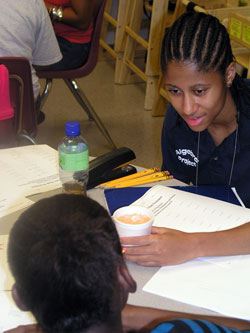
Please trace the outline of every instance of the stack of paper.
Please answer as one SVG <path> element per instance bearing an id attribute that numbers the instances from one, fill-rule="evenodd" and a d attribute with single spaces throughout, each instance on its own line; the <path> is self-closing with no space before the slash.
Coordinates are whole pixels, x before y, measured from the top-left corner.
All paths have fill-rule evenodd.
<path id="1" fill-rule="evenodd" d="M 249 286 L 250 276 L 250 255 L 243 256 L 219 257 L 198 259 L 179 265 L 162 267 L 144 287 L 143 290 L 151 293 L 170 298 L 182 302 L 205 308 L 230 316 L 250 320 L 250 290 Z M 145 195 L 132 204 L 137 205 L 144 206 L 151 209 L 155 215 L 154 226 L 165 227 L 180 230 L 187 232 L 205 232 L 229 229 L 250 221 L 250 209 L 245 208 L 217 200 L 181 191 L 176 189 L 165 187 L 159 185 L 151 188 Z"/>
<path id="2" fill-rule="evenodd" d="M 34 203 L 26 197 L 27 196 L 52 190 L 61 187 L 58 174 L 57 151 L 46 145 L 33 145 L 8 149 L 2 149 L 0 155 L 0 218 L 17 210 L 25 208 Z M 1 306 L 0 325 L 0 332 L 26 324 L 34 323 L 35 319 L 30 312 L 24 312 L 18 309 L 13 300 L 11 295 L 11 291 L 14 280 L 8 266 L 7 259 L 7 249 L 8 235 L 0 235 L 0 302 Z"/>
<path id="3" fill-rule="evenodd" d="M 0 159 L 0 186 L 1 190 L 0 197 L 0 217 L 4 216 L 14 211 L 31 205 L 33 202 L 25 197 L 33 194 L 40 193 L 55 189 L 61 187 L 61 185 L 58 172 L 57 151 L 46 145 L 32 145 L 21 147 L 1 150 Z"/>

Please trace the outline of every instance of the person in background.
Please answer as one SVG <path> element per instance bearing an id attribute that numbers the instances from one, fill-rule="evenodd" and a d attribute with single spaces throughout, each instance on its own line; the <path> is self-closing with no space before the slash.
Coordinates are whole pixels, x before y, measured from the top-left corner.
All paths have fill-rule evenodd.
<path id="1" fill-rule="evenodd" d="M 14 0 L 8 1 L 4 0 L 0 0 L 0 57 L 12 56 L 13 57 L 24 57 L 28 59 L 31 65 L 34 96 L 35 100 L 37 100 L 40 90 L 40 86 L 35 67 L 40 69 L 59 61 L 62 57 L 55 35 L 51 22 L 44 4 L 42 0 Z M 39 104 L 36 109 L 39 113 Z M 40 119 L 40 122 L 44 119 Z"/>
<path id="2" fill-rule="evenodd" d="M 120 333 L 135 330 L 139 332 L 193 332 L 192 327 L 200 327 L 200 332 L 211 332 L 214 327 L 218 332 L 224 330 L 219 324 L 228 324 L 231 328 L 250 329 L 249 322 L 234 319 L 217 317 L 205 317 L 201 320 L 188 320 L 192 318 L 198 319 L 199 315 L 194 315 L 126 305 L 128 294 L 136 291 L 136 284 L 126 267 L 119 238 L 115 226 L 108 212 L 95 201 L 85 196 L 64 194 L 60 194 L 53 197 L 40 200 L 24 212 L 15 223 L 10 233 L 8 247 L 8 262 L 15 281 L 12 291 L 13 298 L 21 310 L 32 311 L 39 325 L 28 325 L 6 331 L 6 333 L 42 332 L 51 333 Z M 215 320 L 216 326 L 204 319 Z M 175 318 L 188 318 L 184 320 L 171 320 Z M 239 332 L 229 328 L 226 332 Z"/>
<path id="3" fill-rule="evenodd" d="M 51 66 L 49 68 L 55 70 L 72 69 L 79 67 L 84 64 L 87 60 L 90 48 L 90 43 L 93 30 L 94 18 L 101 1 L 97 0 L 43 0 L 53 23 L 55 32 L 63 57 L 61 61 Z"/>
<path id="4" fill-rule="evenodd" d="M 9 75 L 8 70 L 5 65 L 0 65 L 0 148 L 7 148 L 11 147 L 14 143 L 15 134 L 14 133 L 14 126 L 13 122 L 14 114 L 14 109 L 11 107 L 9 91 Z"/>
<path id="5" fill-rule="evenodd" d="M 162 132 L 162 142 L 163 170 L 169 170 L 174 177 L 188 184 L 191 182 L 195 185 L 214 184 L 235 187 L 239 195 L 247 207 L 250 207 L 250 98 L 250 91 L 249 80 L 243 80 L 236 72 L 236 66 L 232 52 L 229 36 L 224 26 L 213 16 L 202 13 L 186 12 L 166 31 L 162 46 L 161 60 L 165 86 L 170 102 L 167 110 Z M 126 258 L 141 265 L 150 266 L 159 266 L 179 264 L 197 257 L 250 254 L 250 223 L 225 231 L 202 233 L 187 233 L 165 228 L 153 228 L 150 236 L 132 238 L 123 238 L 122 243 L 126 251 Z M 140 247 L 126 247 L 126 244 L 140 245 Z"/>

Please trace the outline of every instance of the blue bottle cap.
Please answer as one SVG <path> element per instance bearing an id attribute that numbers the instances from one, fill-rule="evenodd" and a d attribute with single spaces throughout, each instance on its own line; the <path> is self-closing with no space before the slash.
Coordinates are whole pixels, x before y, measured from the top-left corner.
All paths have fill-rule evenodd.
<path id="1" fill-rule="evenodd" d="M 66 123 L 65 127 L 65 131 L 66 135 L 71 136 L 76 136 L 80 135 L 80 123 L 76 121 L 70 121 Z"/>

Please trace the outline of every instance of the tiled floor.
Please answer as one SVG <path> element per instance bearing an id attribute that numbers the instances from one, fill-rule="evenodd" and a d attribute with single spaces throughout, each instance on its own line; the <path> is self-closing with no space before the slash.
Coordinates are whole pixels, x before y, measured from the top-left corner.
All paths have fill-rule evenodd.
<path id="1" fill-rule="evenodd" d="M 163 117 L 152 117 L 151 111 L 144 111 L 145 84 L 117 85 L 114 84 L 114 60 L 104 61 L 99 61 L 94 71 L 88 77 L 77 80 L 91 103 L 105 125 L 116 145 L 119 147 L 125 146 L 131 148 L 135 153 L 136 157 L 135 164 L 149 168 L 161 166 L 161 153 L 160 140 Z M 87 117 L 80 107 L 63 81 L 64 80 L 54 80 L 52 90 L 44 106 L 43 110 L 47 116 L 45 122 L 40 125 L 38 129 L 37 143 L 45 143 L 56 149 L 59 142 L 64 135 L 64 126 L 66 121 L 73 120 L 80 120 L 82 135 L 86 138 L 89 144 L 89 148 L 91 156 L 98 156 L 111 150 L 111 148 L 96 126 L 94 122 L 89 122 Z M 41 81 L 42 86 L 45 83 Z"/>

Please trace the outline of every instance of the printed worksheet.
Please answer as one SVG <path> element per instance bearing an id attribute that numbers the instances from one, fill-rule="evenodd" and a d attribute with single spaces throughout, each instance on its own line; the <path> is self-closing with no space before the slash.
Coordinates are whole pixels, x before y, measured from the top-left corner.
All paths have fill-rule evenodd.
<path id="1" fill-rule="evenodd" d="M 226 315 L 243 319 L 250 320 L 250 291 L 249 287 L 250 273 L 250 255 L 243 255 L 241 256 L 213 257 L 196 259 L 180 265 L 162 267 L 148 282 L 143 289 L 145 291 L 182 302 L 211 310 Z M 157 185 L 148 190 L 142 197 L 132 204 L 146 207 L 152 210 L 155 216 L 154 226 L 166 227 L 187 232 L 208 232 L 228 229 L 250 221 L 250 209 L 214 199 L 186 192 L 172 188 Z"/>
<path id="2" fill-rule="evenodd" d="M 135 201 L 132 205 L 144 206 L 152 210 L 154 214 L 155 218 L 153 225 L 160 227 L 166 227 L 187 232 L 208 232 L 229 229 L 247 222 L 250 221 L 250 209 L 207 197 L 160 185 L 156 185 L 147 191 L 142 197 Z"/>
<path id="3" fill-rule="evenodd" d="M 27 207 L 33 203 L 27 196 L 56 189 L 61 187 L 61 183 L 59 179 L 58 166 L 58 155 L 56 150 L 46 145 L 31 145 L 27 146 L 7 149 L 2 149 L 0 153 L 0 218 L 13 212 Z"/>
<path id="4" fill-rule="evenodd" d="M 29 145 L 31 146 L 26 146 L 1 150 L 0 157 L 0 187 L 3 191 L 10 189 L 14 192 L 16 191 L 26 196 L 51 190 L 61 187 L 58 170 L 58 154 L 56 150 L 46 145 Z"/>
<path id="5" fill-rule="evenodd" d="M 14 212 L 24 208 L 26 208 L 34 203 L 34 202 L 27 198 L 22 195 L 22 193 L 17 190 L 16 191 L 2 190 L 0 192 L 0 218 Z"/>

